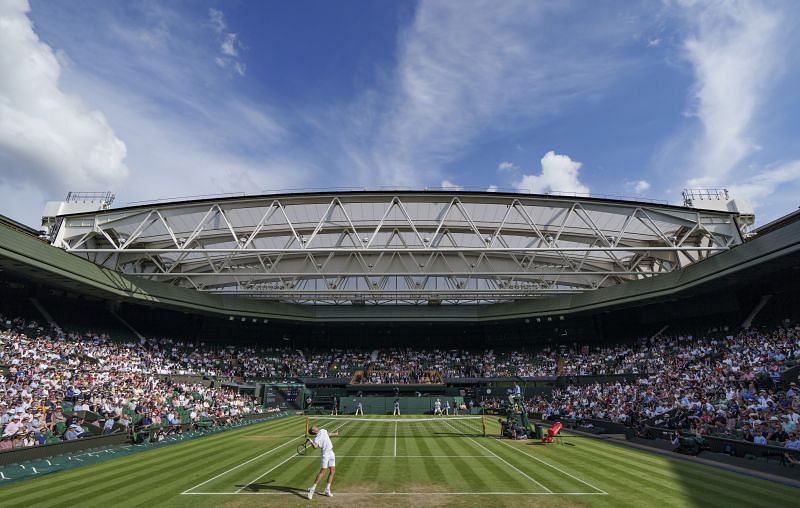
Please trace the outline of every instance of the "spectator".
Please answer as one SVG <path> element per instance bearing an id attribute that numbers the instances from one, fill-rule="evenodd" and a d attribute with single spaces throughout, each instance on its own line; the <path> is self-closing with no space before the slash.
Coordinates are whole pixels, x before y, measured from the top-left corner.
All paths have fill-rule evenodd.
<path id="1" fill-rule="evenodd" d="M 64 434 L 63 439 L 67 441 L 75 440 L 79 439 L 78 427 L 77 424 L 71 424 L 68 428 Z"/>

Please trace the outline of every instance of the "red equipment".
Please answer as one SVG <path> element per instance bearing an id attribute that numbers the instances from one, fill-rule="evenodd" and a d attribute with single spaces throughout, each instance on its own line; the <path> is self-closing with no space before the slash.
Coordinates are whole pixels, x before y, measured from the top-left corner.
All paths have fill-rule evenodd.
<path id="1" fill-rule="evenodd" d="M 552 443 L 554 439 L 559 433 L 563 426 L 563 422 L 556 422 L 547 430 L 547 435 L 543 436 L 542 441 L 544 443 Z"/>

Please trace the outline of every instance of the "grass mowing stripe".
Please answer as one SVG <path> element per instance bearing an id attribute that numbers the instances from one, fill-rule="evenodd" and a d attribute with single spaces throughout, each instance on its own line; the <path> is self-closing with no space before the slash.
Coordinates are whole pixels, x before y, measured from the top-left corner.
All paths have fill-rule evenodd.
<path id="1" fill-rule="evenodd" d="M 264 457 L 269 456 L 270 458 L 265 460 L 271 461 L 273 453 L 280 449 L 283 449 L 293 443 L 295 439 L 302 438 L 305 434 L 305 427 L 303 427 L 303 435 L 293 435 L 285 441 L 279 443 L 265 451 L 257 455 L 239 463 L 191 487 L 187 488 L 186 492 L 193 491 L 220 478 L 249 464 L 254 464 L 253 468 L 262 468 L 263 464 L 256 462 Z"/>
<path id="2" fill-rule="evenodd" d="M 107 463 L 92 465 L 93 469 L 101 468 L 105 474 L 92 475 L 92 479 L 99 485 L 99 489 L 105 490 L 121 481 L 130 481 L 134 478 L 144 478 L 151 477 L 156 473 L 172 468 L 178 467 L 185 462 L 193 462 L 214 456 L 219 457 L 220 451 L 229 449 L 231 455 L 238 454 L 239 450 L 231 449 L 229 440 L 223 440 L 216 442 L 196 442 L 193 447 L 183 449 L 180 453 L 171 453 L 163 457 L 166 448 L 151 451 L 163 452 L 158 454 L 151 454 L 144 460 L 132 460 L 142 458 L 133 455 L 119 459 L 123 464 L 116 464 L 109 468 Z M 96 489 L 80 490 L 77 495 L 84 496 Z M 31 498 L 23 496 L 28 502 L 37 503 L 39 497 Z M 108 475 L 112 476 L 112 480 L 105 480 Z M 140 474 L 128 474 L 139 470 Z M 162 467 L 150 468 L 155 465 L 164 466 Z M 84 470 L 84 474 L 92 472 Z M 66 496 L 67 500 L 72 496 Z"/>
<path id="3" fill-rule="evenodd" d="M 762 492 L 761 496 L 773 494 L 776 488 L 787 489 L 792 489 L 792 487 L 747 475 L 736 471 L 731 471 L 716 467 L 694 462 L 677 457 L 673 458 L 666 456 L 649 453 L 645 451 L 633 450 L 639 453 L 640 461 L 642 456 L 649 457 L 661 457 L 669 463 L 671 467 L 687 471 L 691 470 L 693 474 L 713 474 L 722 481 L 734 488 L 740 486 L 742 481 L 746 479 L 752 482 L 749 487 L 752 490 L 758 490 Z M 620 446 L 615 446 L 615 448 L 623 448 Z M 627 456 L 637 456 L 631 454 Z"/>
<path id="4" fill-rule="evenodd" d="M 485 492 L 493 490 L 485 480 L 484 482 L 486 467 L 478 461 L 487 459 L 471 459 L 465 458 L 463 459 L 452 459 L 456 466 L 460 465 L 460 467 L 453 467 L 454 472 L 464 478 L 467 485 L 475 485 L 478 491 Z M 441 442 L 437 442 L 446 455 L 459 455 L 451 445 L 450 438 L 440 438 Z M 483 471 L 476 470 L 479 466 Z"/>
<path id="5" fill-rule="evenodd" d="M 451 506 L 473 506 L 478 503 L 502 506 L 589 506 L 596 508 L 638 507 L 655 505 L 668 507 L 699 506 L 792 506 L 800 490 L 680 459 L 657 455 L 597 440 L 572 438 L 575 446 L 520 447 L 518 442 L 493 443 L 487 439 L 444 436 L 441 430 L 451 424 L 441 420 L 413 429 L 417 437 L 405 437 L 404 421 L 398 424 L 397 455 L 437 456 L 429 458 L 394 457 L 393 422 L 375 437 L 375 424 L 353 422 L 348 437 L 335 441 L 337 456 L 342 456 L 334 492 L 366 491 L 352 498 L 345 496 L 343 503 L 402 506 L 428 497 L 396 496 L 393 492 L 408 492 L 439 496 L 436 501 Z M 80 504 L 84 506 L 161 506 L 165 505 L 183 508 L 240 507 L 252 504 L 253 497 L 240 498 L 244 494 L 284 494 L 261 497 L 257 504 L 292 506 L 302 502 L 291 491 L 307 487 L 318 467 L 313 457 L 287 461 L 238 497 L 230 494 L 219 496 L 180 496 L 180 492 L 230 465 L 239 464 L 253 455 L 253 447 L 281 445 L 303 432 L 303 417 L 291 417 L 146 451 L 10 485 L 3 490 L 4 505 L 24 506 Z M 224 484 L 233 491 L 258 472 L 251 466 L 267 469 L 285 459 L 281 451 L 224 475 L 197 490 L 201 492 L 225 492 Z M 578 482 L 578 478 L 605 490 L 609 495 L 559 496 L 561 482 Z M 557 492 L 540 496 L 528 495 L 532 484 L 503 464 L 500 457 Z M 474 460 L 462 455 L 493 455 L 479 450 L 483 444 L 497 457 Z M 515 496 L 482 496 L 481 492 L 506 492 L 519 489 Z M 534 459 L 537 458 L 575 477 L 566 476 Z M 347 459 L 346 455 L 376 455 L 368 459 Z M 447 497 L 449 492 L 464 493 L 460 496 Z M 385 492 L 385 497 L 369 494 Z M 282 439 L 281 432 L 291 432 Z"/>
<path id="6" fill-rule="evenodd" d="M 236 495 L 251 485 L 255 483 L 262 478 L 268 475 L 289 461 L 298 457 L 294 451 L 292 451 L 291 455 L 257 477 L 255 479 L 244 484 L 235 491 Z M 331 430 L 331 432 L 334 433 L 345 424 L 340 424 Z M 283 445 L 279 446 L 279 448 L 283 447 L 292 443 L 291 440 Z"/>
<path id="7" fill-rule="evenodd" d="M 674 491 L 682 495 L 691 495 L 690 492 L 702 492 L 715 495 L 712 499 L 723 500 L 723 504 L 740 501 L 744 498 L 756 505 L 765 499 L 762 495 L 748 492 L 743 492 L 737 489 L 732 492 L 729 488 L 720 484 L 714 471 L 698 471 L 691 475 L 676 475 L 676 471 L 666 466 L 644 464 L 643 461 L 638 463 L 632 463 L 629 458 L 621 458 L 603 451 L 593 450 L 592 457 L 601 458 L 605 471 L 611 470 L 618 471 L 621 475 L 638 478 L 637 487 L 641 489 L 653 490 L 655 492 L 666 489 Z M 692 491 L 686 491 L 689 487 Z"/>
<path id="8" fill-rule="evenodd" d="M 241 461 L 241 452 L 240 447 L 230 448 L 230 439 L 226 442 L 219 443 L 223 447 L 227 446 L 229 448 L 220 450 L 220 446 L 215 446 L 211 449 L 207 449 L 203 455 L 191 457 L 191 463 L 199 462 L 204 463 L 206 458 L 214 458 L 215 464 Z M 163 476 L 163 468 L 157 470 L 160 484 L 169 483 L 169 480 L 173 478 L 181 482 L 186 482 L 187 480 L 184 469 L 178 466 L 185 460 L 171 460 L 169 467 L 173 467 L 175 471 L 172 475 Z M 281 427 L 271 429 L 262 429 L 259 431 L 268 430 L 285 430 Z M 153 475 L 154 470 L 149 470 L 147 474 Z"/>
<path id="9" fill-rule="evenodd" d="M 114 492 L 118 486 L 121 487 L 127 484 L 133 485 L 140 481 L 158 477 L 160 473 L 175 469 L 181 462 L 179 457 L 172 456 L 167 460 L 158 462 L 159 467 L 152 468 L 139 464 L 134 464 L 136 473 L 128 474 L 117 469 L 107 469 L 103 475 L 92 475 L 92 483 L 79 490 L 71 490 L 66 493 L 62 492 L 59 496 L 60 503 L 68 503 L 73 500 L 77 501 L 82 498 L 93 499 L 95 493 L 105 493 Z M 192 450 L 191 456 L 196 460 L 202 460 L 216 455 L 220 452 L 215 447 L 202 449 L 209 451 L 199 456 L 195 454 L 196 450 Z M 47 494 L 28 498 L 25 504 L 31 505 L 38 505 L 48 499 Z M 126 469 L 134 469 L 130 467 Z"/>
<path id="10" fill-rule="evenodd" d="M 429 460 L 421 459 L 423 467 L 427 474 L 427 478 L 433 485 L 448 485 L 447 479 L 447 475 L 440 465 L 440 461 L 436 460 L 437 459 Z M 429 439 L 423 439 L 418 438 L 411 440 L 418 449 L 420 455 L 434 455 L 429 446 Z M 407 459 L 410 460 L 409 465 L 415 464 L 413 461 L 420 459 Z"/>
<path id="11" fill-rule="evenodd" d="M 713 478 L 716 483 L 721 483 L 733 489 L 738 488 L 745 479 L 749 481 L 748 489 L 752 494 L 754 490 L 759 491 L 759 495 L 768 497 L 775 494 L 777 490 L 791 489 L 791 487 L 744 475 L 734 471 L 730 471 L 703 464 L 691 462 L 680 458 L 673 458 L 628 448 L 622 446 L 597 441 L 592 447 L 595 453 L 600 454 L 605 457 L 614 457 L 608 454 L 613 450 L 615 456 L 623 456 L 629 459 L 636 460 L 641 463 L 645 463 L 661 467 L 667 466 L 674 470 L 679 470 L 686 473 L 685 477 L 703 476 Z"/>
<path id="12" fill-rule="evenodd" d="M 483 492 L 499 491 L 497 490 L 527 492 L 531 491 L 530 482 L 524 478 L 510 472 L 503 464 L 490 454 L 476 446 L 476 443 L 469 441 L 462 436 L 450 438 L 450 437 L 437 438 L 437 440 L 458 440 L 462 447 L 462 453 L 473 455 L 480 455 L 486 458 L 478 459 L 474 459 L 476 464 L 485 472 L 485 476 L 490 486 Z"/>
<path id="13" fill-rule="evenodd" d="M 686 493 L 684 486 L 678 484 L 670 475 L 665 475 L 670 471 L 663 469 L 651 470 L 635 463 L 614 459 L 605 459 L 601 462 L 603 468 L 597 472 L 606 478 L 602 483 L 612 495 L 616 495 L 614 486 L 622 486 L 620 478 L 635 485 L 639 494 L 646 494 L 649 499 L 663 498 L 664 502 L 668 503 L 674 500 L 680 500 Z M 667 495 L 670 491 L 673 495 Z M 595 454 L 594 458 L 599 457 Z"/>
<path id="14" fill-rule="evenodd" d="M 465 438 L 474 443 L 487 452 L 496 457 L 504 463 L 533 482 L 535 484 L 539 486 L 547 492 L 552 493 L 552 491 L 548 488 L 526 473 L 522 471 L 504 459 L 493 452 L 488 448 L 481 444 L 471 437 L 465 436 Z M 446 424 L 458 432 L 458 430 L 452 425 L 448 423 Z"/>
<path id="15" fill-rule="evenodd" d="M 63 485 L 72 482 L 78 477 L 84 477 L 92 474 L 98 469 L 105 470 L 108 466 L 117 467 L 116 474 L 120 474 L 129 467 L 139 468 L 155 460 L 159 460 L 166 454 L 183 456 L 185 450 L 197 451 L 202 447 L 218 444 L 225 445 L 229 442 L 228 438 L 234 433 L 224 433 L 228 436 L 217 435 L 208 437 L 208 439 L 202 438 L 164 447 L 141 451 L 122 457 L 111 459 L 82 467 L 57 472 L 45 477 L 34 478 L 20 482 L 9 487 L 7 492 L 24 491 L 41 485 L 45 488 L 57 489 Z M 237 429 L 236 433 L 240 435 L 247 435 L 262 432 L 263 428 L 250 428 L 248 429 Z M 29 498 L 24 492 L 16 495 L 17 499 L 22 500 Z M 35 490 L 27 494 L 34 494 L 39 491 Z M 130 465 L 125 465 L 126 461 Z M 223 437 L 227 439 L 219 439 Z"/>
<path id="16" fill-rule="evenodd" d="M 602 493 L 606 493 L 603 490 L 585 481 L 558 467 L 528 453 L 519 448 L 509 444 L 497 438 L 495 441 L 510 448 L 517 450 L 518 453 L 522 453 L 530 457 L 544 465 L 564 475 L 568 476 L 589 487 L 593 490 Z"/>
<path id="17" fill-rule="evenodd" d="M 122 478 L 123 484 L 117 488 L 120 482 L 116 481 L 107 482 L 100 490 L 107 491 L 98 497 L 104 505 L 132 506 L 142 504 L 149 498 L 151 505 L 163 504 L 169 493 L 179 493 L 182 485 L 185 480 L 185 470 L 180 462 L 170 461 L 160 467 L 151 469 L 144 469 L 140 473 Z M 195 457 L 192 463 L 201 463 L 207 460 L 218 460 L 221 454 L 232 457 L 238 457 L 239 453 L 234 450 L 220 452 L 213 450 L 203 455 Z M 151 482 L 157 482 L 157 488 L 149 489 L 141 489 Z"/>

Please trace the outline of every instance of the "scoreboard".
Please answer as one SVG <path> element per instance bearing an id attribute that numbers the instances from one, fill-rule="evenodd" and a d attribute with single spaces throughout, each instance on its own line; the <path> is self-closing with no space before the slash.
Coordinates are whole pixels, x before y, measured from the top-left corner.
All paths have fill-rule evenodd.
<path id="1" fill-rule="evenodd" d="M 269 407 L 277 407 L 284 410 L 289 409 L 302 409 L 302 399 L 304 392 L 304 385 L 297 383 L 282 383 L 280 384 L 264 384 L 262 388 L 263 404 Z"/>

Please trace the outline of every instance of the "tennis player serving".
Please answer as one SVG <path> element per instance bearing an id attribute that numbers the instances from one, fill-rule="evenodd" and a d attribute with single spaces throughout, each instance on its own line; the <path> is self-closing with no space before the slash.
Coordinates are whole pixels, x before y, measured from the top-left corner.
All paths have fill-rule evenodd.
<path id="1" fill-rule="evenodd" d="M 315 492 L 317 484 L 324 474 L 326 469 L 329 470 L 326 487 L 322 494 L 332 498 L 331 487 L 335 472 L 335 455 L 333 449 L 333 444 L 330 438 L 338 436 L 339 432 L 333 432 L 329 433 L 326 429 L 322 429 L 315 426 L 311 426 L 310 433 L 314 438 L 307 438 L 309 444 L 315 448 L 321 448 L 321 462 L 320 469 L 316 476 L 314 483 L 308 490 L 308 499 L 312 499 Z"/>

